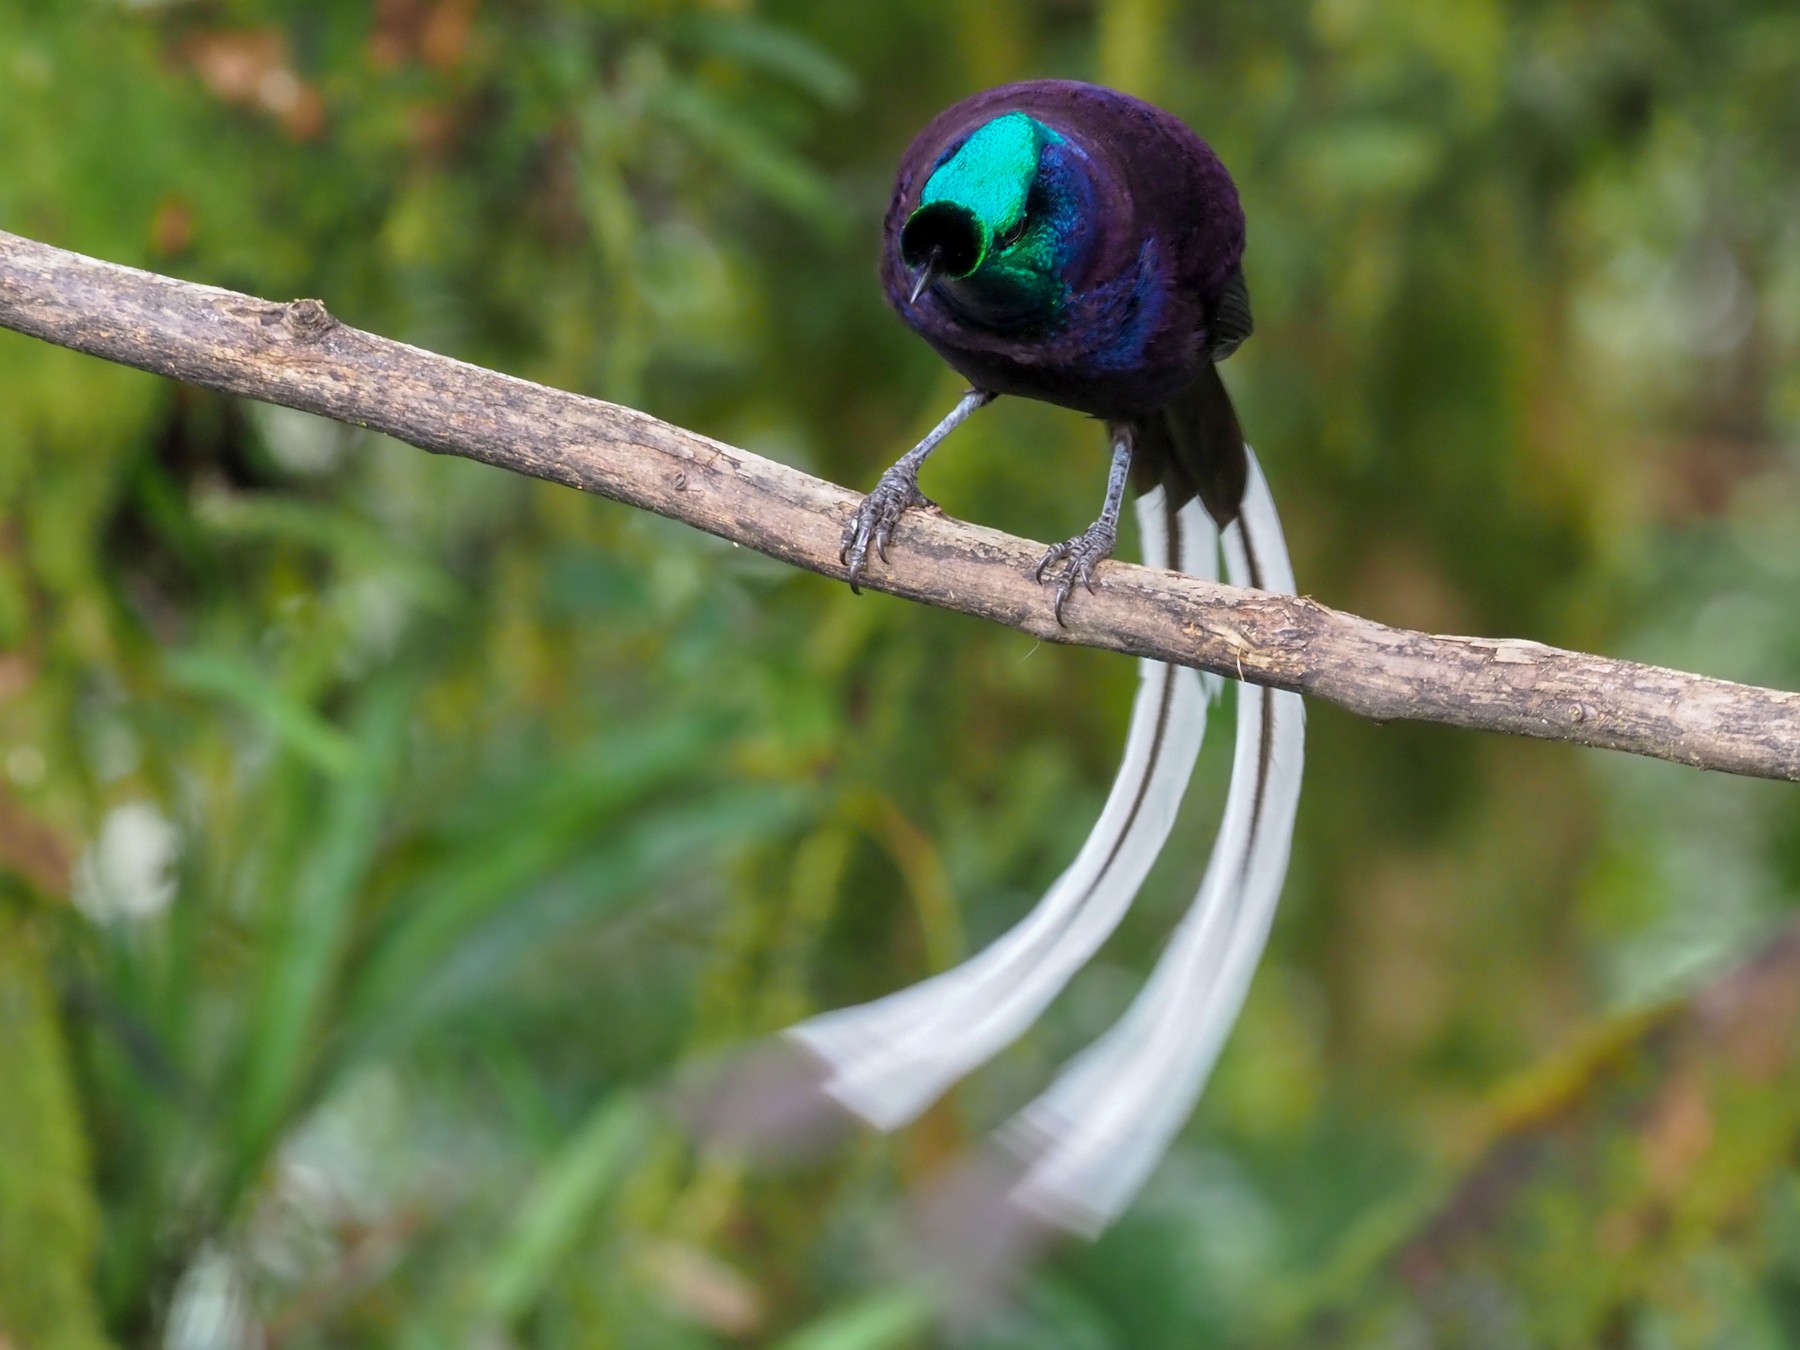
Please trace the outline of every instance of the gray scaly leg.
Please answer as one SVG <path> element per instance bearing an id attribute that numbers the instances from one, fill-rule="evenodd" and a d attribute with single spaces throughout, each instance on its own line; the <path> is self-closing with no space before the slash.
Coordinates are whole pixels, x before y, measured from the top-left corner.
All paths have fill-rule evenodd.
<path id="1" fill-rule="evenodd" d="M 1128 433 L 1121 428 L 1115 432 L 1112 461 L 1105 500 L 1100 517 L 1083 533 L 1049 548 L 1033 570 L 1033 577 L 1042 583 L 1046 569 L 1059 562 L 1063 564 L 1055 601 L 1054 612 L 1059 626 L 1063 623 L 1063 607 L 1078 582 L 1091 592 L 1093 571 L 1100 562 L 1110 557 L 1116 545 L 1119 519 L 1132 458 L 1132 444 Z"/>
<path id="2" fill-rule="evenodd" d="M 930 508 L 935 505 L 918 490 L 918 473 L 925 460 L 958 425 L 997 396 L 972 388 L 930 434 L 886 471 L 847 522 L 842 537 L 839 560 L 848 565 L 848 580 L 853 593 L 859 593 L 859 582 L 871 547 L 884 564 L 887 560 L 887 547 L 895 525 L 906 510 L 917 507 Z"/>

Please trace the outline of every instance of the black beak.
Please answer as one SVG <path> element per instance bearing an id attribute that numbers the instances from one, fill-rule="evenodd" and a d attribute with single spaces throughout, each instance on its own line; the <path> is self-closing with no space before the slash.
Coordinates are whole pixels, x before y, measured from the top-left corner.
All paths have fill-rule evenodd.
<path id="1" fill-rule="evenodd" d="M 909 304 L 916 304 L 920 297 L 935 281 L 943 272 L 943 256 L 941 248 L 933 248 L 925 264 L 919 273 L 909 298 Z"/>

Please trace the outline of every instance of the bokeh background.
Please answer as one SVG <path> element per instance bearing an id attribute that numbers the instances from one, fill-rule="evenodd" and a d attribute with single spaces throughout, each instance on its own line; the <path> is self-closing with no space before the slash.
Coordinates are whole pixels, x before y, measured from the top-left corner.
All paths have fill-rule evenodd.
<path id="1" fill-rule="evenodd" d="M 1201 871 L 1225 765 L 1218 736 L 1177 839 L 1126 929 L 1035 1034 L 913 1129 L 780 1174 L 697 1154 L 655 1107 L 675 1068 L 943 966 L 1015 918 L 1071 857 L 1109 783 L 1135 676 L 1131 665 L 800 575 L 649 516 L 292 413 L 228 400 L 0 333 L 0 1342 L 9 1347 L 906 1347 L 947 1340 L 908 1285 L 902 1203 L 1123 1008 Z M 0 0 L 0 227 L 110 259 L 272 297 L 320 296 L 346 321 L 529 378 L 623 402 L 862 488 L 948 406 L 958 383 L 885 309 L 874 282 L 877 226 L 898 151 L 934 111 L 975 88 L 1033 74 L 1099 78 L 1163 102 L 1215 143 L 1245 195 L 1258 330 L 1227 373 L 1281 501 L 1303 586 L 1333 606 L 1434 631 L 1520 636 L 1800 688 L 1800 13 L 1790 0 L 882 0 Z M 1212 1088 L 1149 1192 L 1104 1241 L 1054 1254 L 962 1338 L 988 1347 L 1437 1346 L 1773 1347 L 1800 1344 L 1800 952 L 1788 927 L 1800 888 L 1800 799 L 1790 787 L 1430 727 L 1371 725 L 1314 705 L 1299 845 L 1270 952 Z M 1049 408 L 1001 404 L 935 458 L 925 486 L 954 513 L 1045 540 L 1078 530 L 1098 500 L 1104 451 L 1092 424 Z"/>

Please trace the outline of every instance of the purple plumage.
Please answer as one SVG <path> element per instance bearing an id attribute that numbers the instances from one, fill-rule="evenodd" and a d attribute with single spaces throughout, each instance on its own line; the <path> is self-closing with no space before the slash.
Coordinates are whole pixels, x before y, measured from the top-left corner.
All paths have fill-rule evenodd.
<path id="1" fill-rule="evenodd" d="M 1123 420 L 1159 407 L 1192 382 L 1215 344 L 1214 316 L 1238 272 L 1244 248 L 1244 218 L 1231 177 L 1209 146 L 1174 116 L 1122 93 L 1071 81 L 1029 81 L 978 93 L 937 116 L 903 155 L 884 229 L 882 277 L 888 299 L 903 319 L 978 387 L 1057 403 L 1112 420 Z M 1088 234 L 1065 274 L 1068 296 L 1036 321 L 996 332 L 973 324 L 940 282 L 909 302 L 914 279 L 901 250 L 902 233 L 934 171 L 981 127 L 1010 112 L 1022 112 L 1061 135 L 1089 192 L 1078 228 Z M 1121 363 L 1120 339 L 1143 323 L 1133 360 Z"/>
<path id="2" fill-rule="evenodd" d="M 1245 243 L 1244 217 L 1231 176 L 1207 143 L 1172 115 L 1128 95 L 1080 82 L 1044 80 L 1007 85 L 966 98 L 935 118 L 904 152 L 885 222 L 881 270 L 886 297 L 907 324 L 980 391 L 1033 397 L 1132 427 L 1140 485 L 1164 481 L 1178 501 L 1198 493 L 1221 526 L 1234 516 L 1243 487 L 1241 433 L 1212 367 L 1249 334 L 1250 313 L 1240 265 Z M 1009 114 L 1023 114 L 1049 133 L 1028 198 L 1051 238 L 1039 253 L 1047 279 L 1011 306 L 996 306 L 983 267 L 966 278 L 938 277 L 916 293 L 920 270 L 907 235 L 929 184 L 951 160 L 979 149 L 971 138 Z"/>
<path id="3" fill-rule="evenodd" d="M 1072 407 L 1106 421 L 1112 453 L 1102 513 L 1083 533 L 1049 548 L 1033 575 L 1052 584 L 1057 622 L 1078 586 L 1089 589 L 1115 546 L 1127 484 L 1137 476 L 1140 540 L 1148 563 L 1212 577 L 1220 555 L 1230 583 L 1292 593 L 1293 577 L 1276 509 L 1215 368 L 1252 330 L 1242 270 L 1245 222 L 1233 183 L 1211 148 L 1172 116 L 1131 97 L 1085 84 L 1038 80 L 991 90 L 961 102 L 934 120 L 905 153 L 886 223 L 881 273 L 890 304 L 973 386 L 935 429 L 891 467 L 845 523 L 841 553 L 853 588 L 911 510 L 930 505 L 917 484 L 920 467 L 958 424 L 1003 393 Z M 1297 694 L 1246 687 L 1237 698 L 1238 745 L 1220 833 L 1196 898 L 1147 986 L 1118 1025 L 1075 1060 L 1007 1129 L 1006 1211 L 1026 1224 L 1094 1234 L 1119 1214 L 1144 1182 L 1197 1099 L 1247 991 L 1285 874 L 1303 759 L 1303 711 Z M 787 1033 L 810 1059 L 798 1081 L 866 1122 L 893 1129 L 1025 1030 L 1113 930 L 1167 838 L 1202 739 L 1212 687 L 1192 671 L 1146 661 L 1123 763 L 1099 822 L 1058 882 L 1017 925 L 965 963 L 876 1002 L 815 1017 Z M 990 1229 L 976 1235 L 984 1252 L 995 1246 Z"/>

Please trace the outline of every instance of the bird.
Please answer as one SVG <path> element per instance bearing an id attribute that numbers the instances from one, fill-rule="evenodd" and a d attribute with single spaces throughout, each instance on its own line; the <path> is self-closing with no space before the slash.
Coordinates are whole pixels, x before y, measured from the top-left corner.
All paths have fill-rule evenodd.
<path id="1" fill-rule="evenodd" d="M 1043 400 L 1103 422 L 1111 453 L 1101 515 L 1083 532 L 1048 549 L 1034 567 L 1058 622 L 1115 548 L 1126 491 L 1133 486 L 1145 564 L 1209 579 L 1258 589 L 1293 594 L 1293 570 L 1269 488 L 1216 368 L 1251 335 L 1253 323 L 1243 269 L 1246 221 L 1233 180 L 1212 148 L 1174 115 L 1125 93 L 1073 80 L 1030 80 L 979 92 L 937 115 L 903 153 L 883 228 L 880 275 L 887 302 L 970 386 L 947 416 L 884 474 L 844 525 L 841 556 L 853 589 L 888 552 L 905 513 L 935 506 L 919 489 L 919 468 L 959 425 L 1001 396 Z M 1018 1164 L 1008 1175 L 1006 1203 L 1049 1229 L 1095 1237 L 1129 1208 L 1192 1111 L 1244 1001 L 1271 927 L 1293 837 L 1303 759 L 1304 709 L 1298 694 L 1239 685 L 1232 773 L 1218 835 L 1200 887 L 1142 990 L 1116 1025 L 1060 1071 L 1048 1088 L 997 1133 Z M 1022 921 L 963 963 L 873 1002 L 819 1014 L 783 1034 L 813 1060 L 822 1092 L 848 1114 L 882 1130 L 898 1128 L 1025 1032 L 1119 923 L 1169 836 L 1223 680 L 1191 669 L 1143 660 L 1121 765 L 1099 820 L 1068 868 Z"/>

